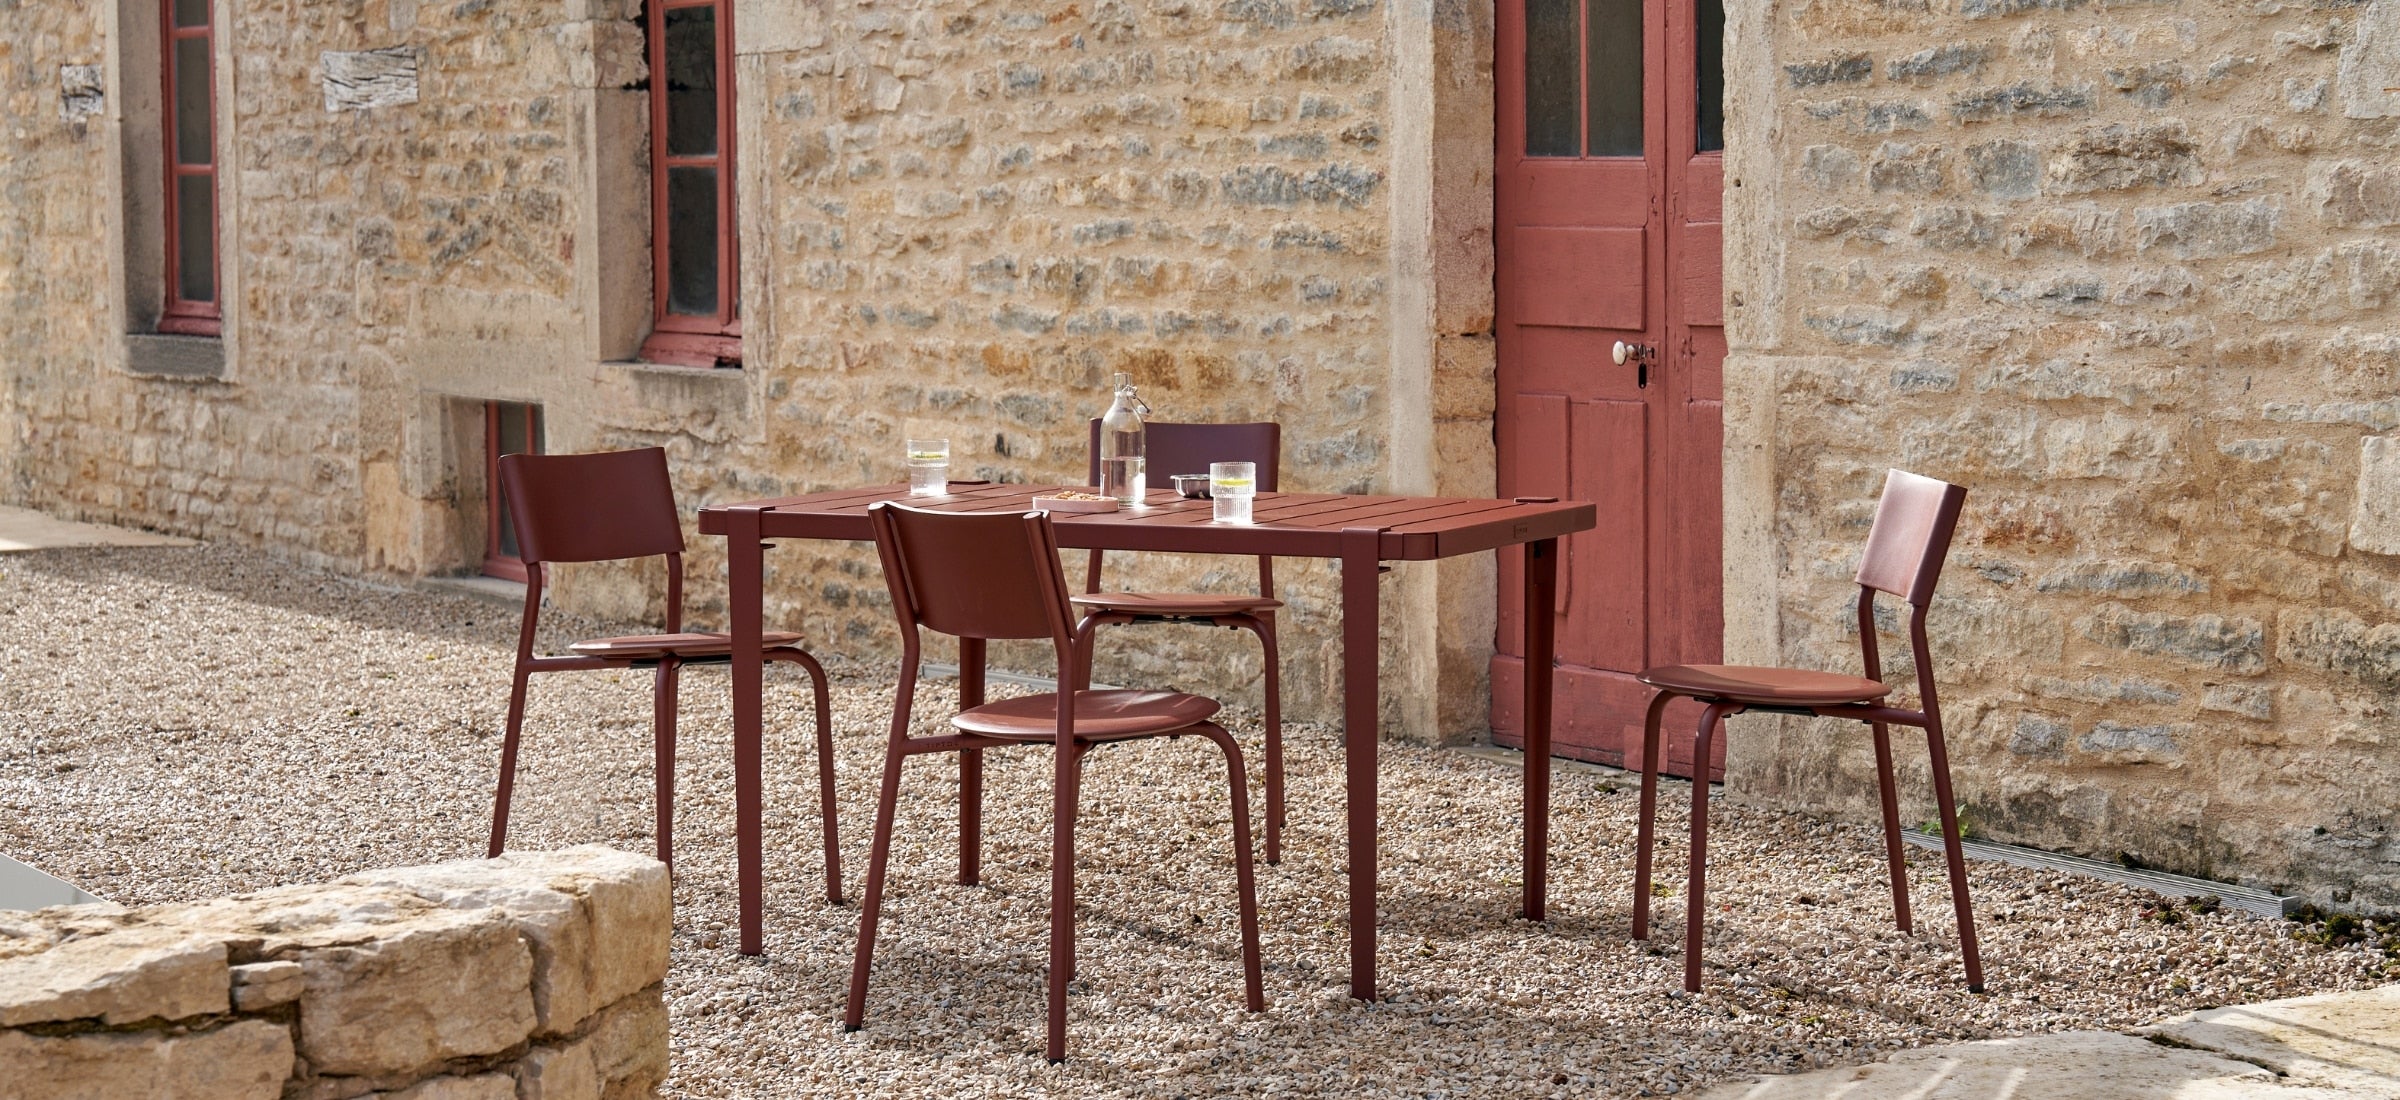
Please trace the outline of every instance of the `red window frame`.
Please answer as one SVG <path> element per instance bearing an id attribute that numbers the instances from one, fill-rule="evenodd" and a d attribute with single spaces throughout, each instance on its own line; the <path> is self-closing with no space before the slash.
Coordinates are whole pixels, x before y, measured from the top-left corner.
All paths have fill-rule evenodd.
<path id="1" fill-rule="evenodd" d="M 205 42 L 210 59 L 207 106 L 211 143 L 217 135 L 213 35 L 213 0 L 207 3 L 208 18 L 195 27 L 178 26 L 175 0 L 160 0 L 162 55 L 162 137 L 164 149 L 164 302 L 157 328 L 161 333 L 203 336 L 222 335 L 221 274 L 215 230 L 220 226 L 215 150 L 211 148 L 206 164 L 184 165 L 178 152 L 177 49 L 179 42 L 196 39 Z M 200 301 L 183 298 L 180 220 L 180 181 L 194 176 L 208 180 L 211 234 L 208 244 L 212 300 Z"/>
<path id="2" fill-rule="evenodd" d="M 653 331 L 643 344 L 642 357 L 649 362 L 702 367 L 739 366 L 741 361 L 739 249 L 735 187 L 735 142 L 734 45 L 731 0 L 656 0 L 646 6 L 645 21 L 650 78 L 653 294 Z M 665 20 L 668 12 L 710 8 L 715 32 L 716 137 L 713 154 L 702 156 L 669 155 L 666 144 L 668 117 Z M 716 173 L 717 312 L 706 316 L 670 312 L 668 179 L 672 168 L 714 168 Z"/>
<path id="3" fill-rule="evenodd" d="M 525 453 L 544 453 L 540 405 L 487 401 L 484 405 L 484 468 L 486 488 L 486 543 L 480 574 L 523 583 L 528 579 L 527 566 L 520 556 L 506 547 L 513 530 L 504 504 L 497 463 L 502 454 L 502 417 L 510 410 L 522 410 L 525 417 Z"/>

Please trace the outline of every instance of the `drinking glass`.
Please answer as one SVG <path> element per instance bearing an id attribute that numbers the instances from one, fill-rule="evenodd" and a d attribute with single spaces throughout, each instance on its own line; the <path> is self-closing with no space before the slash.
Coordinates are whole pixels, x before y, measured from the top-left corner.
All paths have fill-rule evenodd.
<path id="1" fill-rule="evenodd" d="M 944 439 L 910 439 L 905 442 L 909 480 L 909 491 L 912 496 L 946 496 L 949 460 L 949 440 Z"/>
<path id="2" fill-rule="evenodd" d="M 1255 475 L 1254 462 L 1213 462 L 1210 467 L 1210 489 L 1214 507 L 1214 520 L 1218 522 L 1247 524 L 1252 522 L 1252 505 L 1255 492 Z"/>

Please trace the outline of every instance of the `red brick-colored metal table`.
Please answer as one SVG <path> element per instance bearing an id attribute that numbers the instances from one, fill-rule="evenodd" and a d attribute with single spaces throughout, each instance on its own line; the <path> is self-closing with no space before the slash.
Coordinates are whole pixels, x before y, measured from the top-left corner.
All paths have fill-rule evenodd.
<path id="1" fill-rule="evenodd" d="M 1376 934 L 1379 573 L 1383 562 L 1429 560 L 1523 545 L 1522 598 L 1527 609 L 1552 607 L 1560 537 L 1595 526 L 1595 506 L 1583 502 L 1282 493 L 1258 495 L 1252 525 L 1214 524 L 1211 504 L 1157 491 L 1146 508 L 1055 518 L 1059 544 L 1065 548 L 1327 558 L 1341 562 L 1345 750 L 1352 996 L 1374 999 Z M 882 499 L 955 511 L 1027 511 L 1043 486 L 956 483 L 946 498 L 910 498 L 898 485 L 709 507 L 699 513 L 702 533 L 727 536 L 735 751 L 741 952 L 763 951 L 762 801 L 761 745 L 763 667 L 756 641 L 762 629 L 763 548 L 770 539 L 872 540 L 865 508 Z M 1528 919 L 1544 919 L 1549 791 L 1553 615 L 1525 614 L 1524 912 Z M 961 882 L 979 878 L 981 754 L 961 753 Z M 961 642 L 961 706 L 982 702 L 984 648 L 981 642 Z"/>

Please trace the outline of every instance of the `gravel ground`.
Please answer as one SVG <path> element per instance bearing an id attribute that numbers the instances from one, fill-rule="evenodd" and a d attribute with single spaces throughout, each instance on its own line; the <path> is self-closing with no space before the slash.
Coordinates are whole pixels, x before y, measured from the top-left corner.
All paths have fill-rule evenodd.
<path id="1" fill-rule="evenodd" d="M 769 672 L 768 956 L 735 955 L 728 714 L 721 670 L 686 673 L 675 945 L 667 992 L 675 1031 L 670 1097 L 1313 1094 L 1497 1096 L 1672 1094 L 1736 1074 L 1855 1062 L 1929 1042 L 2090 1027 L 2122 1028 L 2198 1007 L 2377 984 L 2381 953 L 2297 942 L 2289 924 L 2179 909 L 2165 922 L 2155 895 L 2014 868 L 1973 869 L 1990 992 L 1964 993 L 1939 858 L 1911 853 L 1918 933 L 1893 932 L 1875 833 L 1742 806 L 1713 809 L 1708 991 L 1679 991 L 1680 898 L 1661 899 L 1656 947 L 1626 940 L 1635 794 L 1619 775 L 1562 773 L 1555 798 L 1552 922 L 1515 921 L 1518 774 L 1487 759 L 1392 745 L 1384 754 L 1383 1003 L 1347 999 L 1338 748 L 1326 727 L 1291 730 L 1292 814 L 1284 865 L 1260 872 L 1269 1012 L 1243 1014 L 1222 766 L 1203 741 L 1114 746 L 1090 758 L 1081 844 L 1082 958 L 1067 1065 L 1041 1061 L 1049 759 L 1041 750 L 995 753 L 987 789 L 986 886 L 955 886 L 954 775 L 945 759 L 921 759 L 909 772 L 867 1029 L 845 1036 L 837 1027 L 857 909 L 822 904 L 804 679 Z M 184 900 L 481 853 L 516 611 L 472 597 L 365 583 L 297 568 L 255 551 L 196 549 L 69 550 L 0 557 L 0 848 L 126 904 Z M 649 850 L 648 676 L 595 673 L 537 677 L 511 846 L 546 847 L 598 840 Z M 861 889 L 890 670 L 835 666 L 847 886 Z M 1682 786 L 1667 788 L 1662 867 L 1681 867 Z M 955 695 L 933 684 L 919 710 L 938 719 Z M 1254 746 L 1255 717 L 1234 711 L 1227 724 Z M 561 619 L 557 635 L 612 631 Z"/>

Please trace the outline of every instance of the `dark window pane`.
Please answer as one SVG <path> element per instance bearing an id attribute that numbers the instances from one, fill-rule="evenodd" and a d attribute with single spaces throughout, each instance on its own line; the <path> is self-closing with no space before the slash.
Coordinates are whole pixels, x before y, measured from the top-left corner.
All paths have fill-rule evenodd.
<path id="1" fill-rule="evenodd" d="M 186 302 L 211 302 L 215 300 L 214 179 L 208 175 L 185 175 L 177 177 L 176 218 L 177 297 Z"/>
<path id="2" fill-rule="evenodd" d="M 1526 35 L 1525 74 L 1526 156 L 1579 156 L 1576 64 L 1579 13 L 1577 0 L 1524 0 Z"/>
<path id="3" fill-rule="evenodd" d="M 668 311 L 677 315 L 715 316 L 719 304 L 717 177 L 716 169 L 703 167 L 675 167 L 668 170 L 667 231 Z"/>
<path id="4" fill-rule="evenodd" d="M 174 0 L 174 24 L 178 27 L 196 27 L 208 25 L 210 20 L 210 0 Z"/>
<path id="5" fill-rule="evenodd" d="M 177 159 L 180 163 L 198 165 L 212 163 L 212 143 L 210 41 L 206 38 L 186 38 L 175 41 L 175 101 L 174 105 Z"/>
<path id="6" fill-rule="evenodd" d="M 1639 156 L 1644 155 L 1643 0 L 1589 0 L 1588 41 L 1585 57 L 1588 95 L 1588 156 Z"/>
<path id="7" fill-rule="evenodd" d="M 1714 152 L 1723 150 L 1723 94 L 1724 90 L 1723 39 L 1724 17 L 1722 0 L 1695 0 L 1696 36 L 1697 133 L 1696 152 Z"/>
<path id="8" fill-rule="evenodd" d="M 718 147 L 716 14 L 711 7 L 669 8 L 664 14 L 664 43 L 667 152 L 677 156 L 704 156 L 713 154 Z"/>
<path id="9" fill-rule="evenodd" d="M 493 402 L 486 413 L 495 420 L 496 445 L 491 470 L 496 473 L 497 456 L 521 453 L 539 454 L 543 451 L 538 431 L 538 413 L 534 406 L 515 403 Z M 504 507 L 499 512 L 500 525 L 497 542 L 499 552 L 503 557 L 521 557 L 509 510 Z"/>

